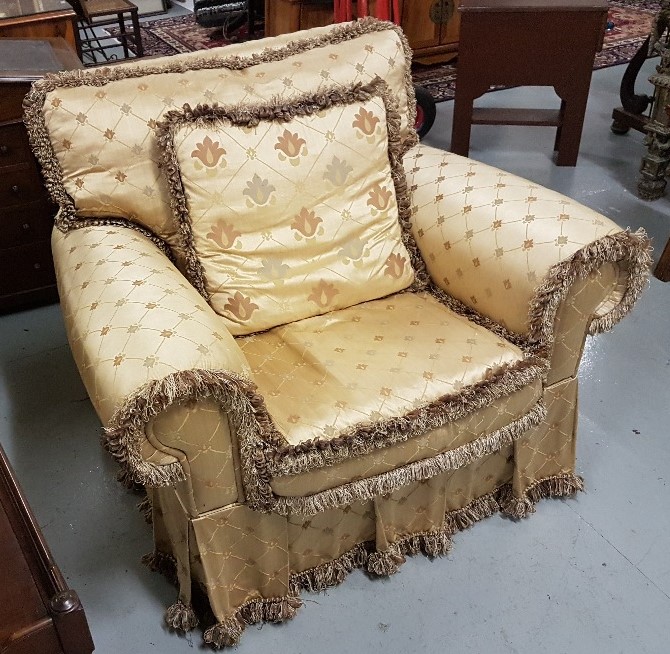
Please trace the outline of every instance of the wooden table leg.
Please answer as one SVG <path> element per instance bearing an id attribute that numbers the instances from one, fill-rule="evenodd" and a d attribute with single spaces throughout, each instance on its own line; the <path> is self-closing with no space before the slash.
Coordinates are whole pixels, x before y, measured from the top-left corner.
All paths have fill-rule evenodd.
<path id="1" fill-rule="evenodd" d="M 670 282 L 670 239 L 668 239 L 660 259 L 654 271 L 654 276 L 664 282 Z"/>
<path id="2" fill-rule="evenodd" d="M 577 162 L 590 84 L 592 62 L 589 62 L 589 70 L 585 75 L 577 76 L 581 81 L 572 83 L 569 89 L 554 88 L 562 101 L 561 106 L 562 120 L 557 135 L 557 151 L 556 166 L 575 166 Z"/>

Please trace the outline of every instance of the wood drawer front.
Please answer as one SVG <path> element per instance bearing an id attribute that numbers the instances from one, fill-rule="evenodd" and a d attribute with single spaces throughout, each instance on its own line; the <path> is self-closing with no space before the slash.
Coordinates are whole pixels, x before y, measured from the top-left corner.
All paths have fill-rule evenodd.
<path id="1" fill-rule="evenodd" d="M 22 105 L 24 97 L 30 89 L 30 82 L 10 82 L 0 84 L 0 122 L 14 120 L 21 120 L 23 115 L 23 109 Z"/>
<path id="2" fill-rule="evenodd" d="M 0 250 L 0 295 L 7 295 L 48 286 L 54 285 L 56 281 L 49 240 L 45 240 L 26 245 Z"/>
<path id="3" fill-rule="evenodd" d="M 28 204 L 20 205 L 6 209 L 0 209 L 0 247 L 8 248 L 41 240 L 49 239 L 52 230 L 55 213 L 55 207 L 46 199 Z"/>
<path id="4" fill-rule="evenodd" d="M 0 127 L 0 166 L 9 166 L 28 162 L 32 162 L 32 156 L 29 145 L 28 138 L 25 128 L 21 123 L 10 123 Z"/>
<path id="5" fill-rule="evenodd" d="M 43 186 L 42 181 L 36 168 L 30 164 L 14 170 L 4 170 L 0 175 L 0 209 L 3 208 L 17 205 L 30 203 L 45 197 L 45 190 Z"/>

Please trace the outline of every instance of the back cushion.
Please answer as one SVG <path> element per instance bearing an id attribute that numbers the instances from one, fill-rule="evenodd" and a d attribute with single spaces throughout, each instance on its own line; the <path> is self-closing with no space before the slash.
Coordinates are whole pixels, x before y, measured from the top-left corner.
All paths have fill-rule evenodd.
<path id="1" fill-rule="evenodd" d="M 411 52 L 401 31 L 390 23 L 367 19 L 358 22 L 305 31 L 281 38 L 228 46 L 188 56 L 152 60 L 136 65 L 126 65 L 88 71 L 65 72 L 37 82 L 27 100 L 26 117 L 33 148 L 42 165 L 47 186 L 61 210 L 57 225 L 65 230 L 82 218 L 122 218 L 142 225 L 170 244 L 178 258 L 183 256 L 170 210 L 168 190 L 160 171 L 160 153 L 156 147 L 155 128 L 162 115 L 187 103 L 229 104 L 275 100 L 281 103 L 299 94 L 331 86 L 367 83 L 379 75 L 389 84 L 399 104 L 402 138 L 406 150 L 415 142 L 414 126 L 415 106 L 410 67 Z"/>
<path id="2" fill-rule="evenodd" d="M 158 138 L 165 161 L 176 216 L 181 225 L 188 259 L 187 276 L 206 297 L 234 335 L 244 335 L 381 297 L 406 289 L 415 278 L 399 221 L 399 210 L 406 213 L 409 207 L 402 166 L 397 105 L 381 79 L 367 86 L 339 87 L 315 94 L 299 96 L 291 103 L 238 105 L 230 107 L 200 107 L 169 113 L 160 125 Z"/>

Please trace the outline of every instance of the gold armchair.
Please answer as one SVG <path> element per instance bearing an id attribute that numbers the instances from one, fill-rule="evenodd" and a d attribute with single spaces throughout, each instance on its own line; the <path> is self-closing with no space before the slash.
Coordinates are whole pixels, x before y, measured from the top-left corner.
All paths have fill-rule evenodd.
<path id="1" fill-rule="evenodd" d="M 292 618 L 300 604 L 299 593 L 338 584 L 357 566 L 381 576 L 396 572 L 407 554 L 448 552 L 453 534 L 498 511 L 523 518 L 541 497 L 570 495 L 583 487 L 574 470 L 578 362 L 586 335 L 610 328 L 629 310 L 644 286 L 649 262 L 647 241 L 567 198 L 491 167 L 416 143 L 408 47 L 397 27 L 366 19 L 357 23 L 110 70 L 52 77 L 36 84 L 25 108 L 32 143 L 60 212 L 52 243 L 63 310 L 74 357 L 105 430 L 105 444 L 121 466 L 124 480 L 147 487 L 156 550 L 145 561 L 177 582 L 180 597 L 165 615 L 170 627 L 187 631 L 198 625 L 193 593 L 203 595 L 216 618 L 203 637 L 216 647 L 237 643 L 246 624 Z"/>

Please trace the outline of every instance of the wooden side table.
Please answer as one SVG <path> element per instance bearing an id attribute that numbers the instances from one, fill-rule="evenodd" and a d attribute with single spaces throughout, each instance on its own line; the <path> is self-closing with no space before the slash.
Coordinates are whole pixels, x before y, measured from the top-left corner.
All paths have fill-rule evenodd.
<path id="1" fill-rule="evenodd" d="M 0 37 L 9 38 L 64 38 L 73 48 L 77 48 L 77 16 L 72 6 L 65 0 L 3 0 L 0 4 Z"/>
<path id="2" fill-rule="evenodd" d="M 23 113 L 22 102 L 32 82 L 47 73 L 65 69 L 81 68 L 82 64 L 69 44 L 64 39 L 14 39 L 0 38 L 0 312 L 58 300 L 50 245 L 50 238 L 55 210 L 49 199 L 36 162 L 29 147 L 27 134 L 22 121 Z"/>
<path id="3" fill-rule="evenodd" d="M 471 125 L 509 125 L 554 126 L 558 127 L 554 150 L 558 152 L 556 163 L 560 166 L 576 166 L 595 53 L 602 48 L 607 16 L 607 0 L 462 0 L 460 5 L 461 19 L 458 66 L 451 148 L 454 153 L 466 156 L 469 151 Z M 505 86 L 553 86 L 561 101 L 559 110 L 517 109 L 472 109 L 474 100 L 496 85 Z"/>
<path id="4" fill-rule="evenodd" d="M 0 580 L 0 653 L 9 654 L 90 654 L 94 648 L 84 611 L 76 593 L 68 587 L 46 544 L 45 540 L 3 451 L 0 446 Z"/>

